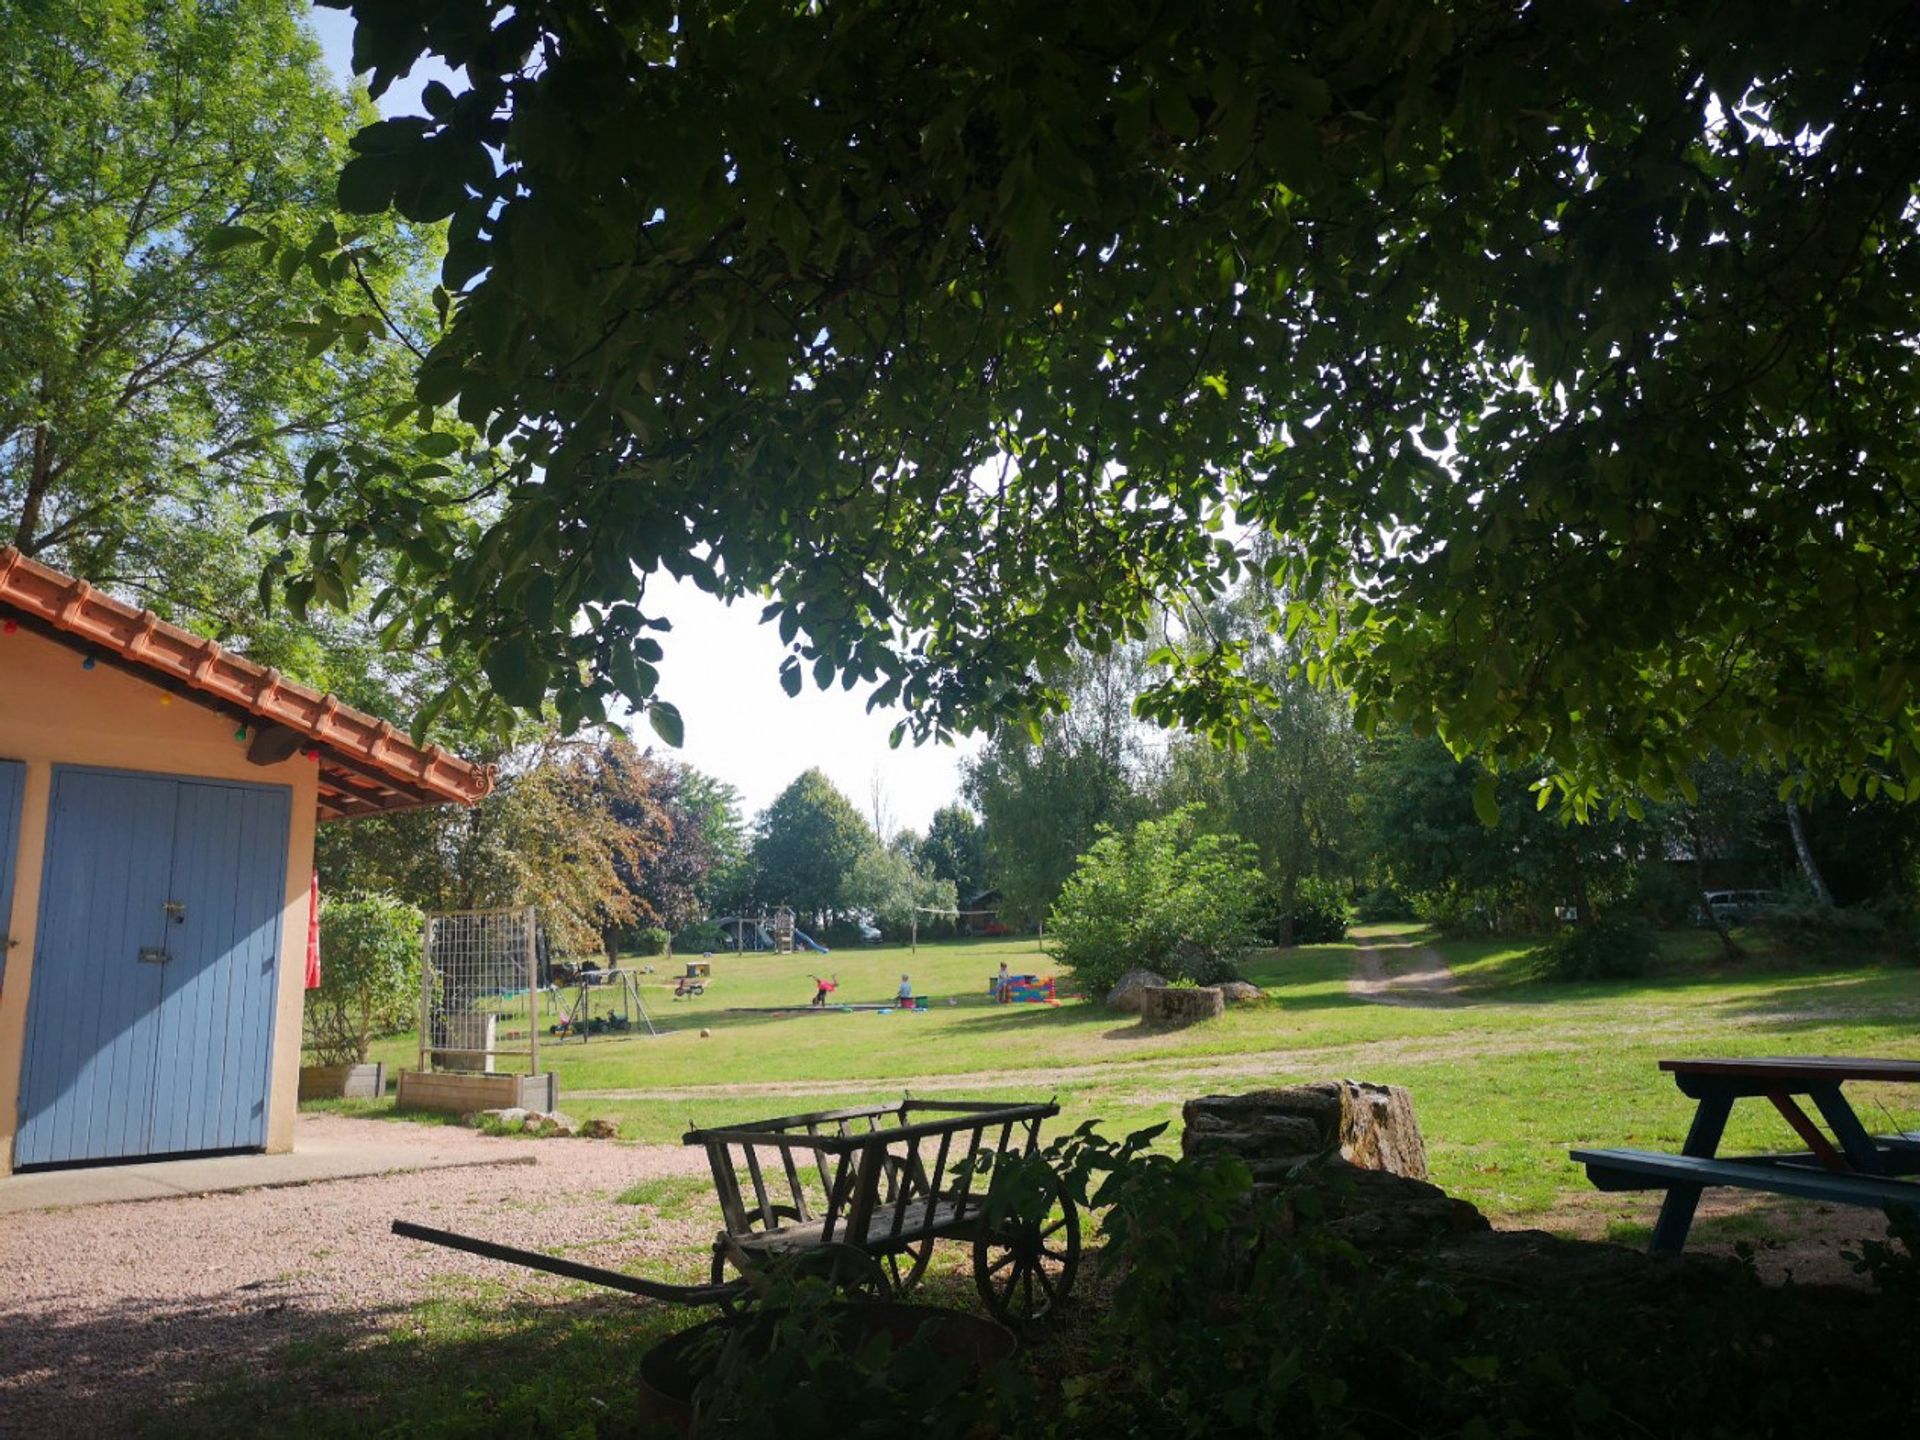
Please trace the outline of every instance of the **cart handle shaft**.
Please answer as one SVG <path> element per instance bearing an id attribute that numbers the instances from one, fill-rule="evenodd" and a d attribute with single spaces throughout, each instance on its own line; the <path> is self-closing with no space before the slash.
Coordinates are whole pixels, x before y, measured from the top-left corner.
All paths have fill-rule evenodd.
<path id="1" fill-rule="evenodd" d="M 600 1267 L 399 1220 L 392 1221 L 392 1233 L 409 1238 L 666 1302 L 695 1305 L 720 1304 L 741 1297 L 746 1289 L 740 1281 L 716 1285 L 685 1286 L 652 1281 Z"/>

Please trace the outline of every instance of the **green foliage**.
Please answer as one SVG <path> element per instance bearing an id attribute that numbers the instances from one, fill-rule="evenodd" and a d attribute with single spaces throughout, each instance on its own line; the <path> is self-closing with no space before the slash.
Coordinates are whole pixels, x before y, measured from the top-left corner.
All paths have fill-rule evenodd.
<path id="1" fill-rule="evenodd" d="M 1856 961 L 1881 951 L 1888 941 L 1888 927 L 1884 918 L 1870 908 L 1822 905 L 1802 888 L 1789 892 L 1781 904 L 1754 916 L 1751 924 L 1775 937 L 1784 947 L 1798 954 Z"/>
<path id="2" fill-rule="evenodd" d="M 919 867 L 914 860 L 892 848 L 875 846 L 861 854 L 848 874 L 843 897 L 848 908 L 871 916 L 874 923 L 897 939 L 908 934 L 916 906 L 939 910 L 957 909 L 957 896 L 952 880 L 935 877 Z"/>
<path id="3" fill-rule="evenodd" d="M 572 10 L 487 0 L 338 0 L 356 14 L 355 57 L 379 91 L 433 52 L 472 86 L 362 132 L 340 185 L 346 207 L 448 222 L 452 326 L 421 369 L 420 389 L 507 444 L 513 475 L 489 524 L 421 547 L 419 593 L 456 597 L 448 625 L 571 715 L 653 686 L 613 665 L 646 620 L 636 577 L 663 567 L 734 597 L 772 589 L 788 686 L 866 683 L 923 735 L 1048 709 L 1071 650 L 1144 637 L 1157 596 L 1213 596 L 1256 552 L 1225 529 L 1229 517 L 1278 537 L 1266 558 L 1309 660 L 1355 693 L 1362 725 L 1405 720 L 1508 762 L 1543 755 L 1581 806 L 1607 781 L 1670 794 L 1698 753 L 1792 756 L 1904 792 L 1920 774 L 1906 656 L 1911 515 L 1885 501 L 1910 479 L 1920 377 L 1910 364 L 1919 236 L 1909 222 L 1920 43 L 1903 0 L 1626 9 L 1395 0 L 1357 21 L 1347 8 L 1153 4 L 902 6 Z M 1156 720 L 1232 731 L 1259 694 L 1227 640 L 1180 654 L 1144 700 Z M 312 508 L 352 514 L 324 548 L 403 541 L 350 495 L 375 481 L 334 477 Z M 610 144 L 642 115 L 649 144 Z"/>
<path id="4" fill-rule="evenodd" d="M 812 767 L 797 777 L 757 819 L 752 854 L 758 900 L 767 905 L 788 904 L 804 917 L 847 908 L 847 884 L 857 861 L 875 846 L 871 830 L 856 809 L 820 770 Z"/>
<path id="5" fill-rule="evenodd" d="M 304 1048 L 318 1065 L 366 1062 L 373 1037 L 406 1028 L 418 1018 L 423 917 L 420 910 L 386 894 L 325 895 L 321 911 L 321 986 L 306 996 Z"/>
<path id="6" fill-rule="evenodd" d="M 987 867 L 1003 895 L 1003 912 L 1032 920 L 1045 917 L 1082 854 L 1094 843 L 1102 826 L 1121 826 L 1150 812 L 1146 792 L 1151 753 L 1142 728 L 1131 715 L 1131 698 L 1145 675 L 1142 649 L 1134 646 L 1103 657 L 1078 655 L 1061 682 L 1071 708 L 1028 729 L 1009 725 L 995 730 L 987 745 L 966 764 L 963 788 L 982 817 Z"/>
<path id="7" fill-rule="evenodd" d="M 39 0 L 0 8 L 0 271 L 0 539 L 234 649 L 404 726 L 428 711 L 469 666 L 390 630 L 375 597 L 408 568 L 402 552 L 310 547 L 301 509 L 328 454 L 350 453 L 392 518 L 418 534 L 468 518 L 462 499 L 485 485 L 468 459 L 423 454 L 411 345 L 437 325 L 424 275 L 439 259 L 438 237 L 378 217 L 336 227 L 333 190 L 351 129 L 371 118 L 370 108 L 332 83 L 295 0 L 164 6 L 120 0 Z M 308 618 L 259 604 L 260 575 L 300 551 L 300 577 L 288 599 L 323 601 Z M 312 315 L 336 306 L 345 291 L 356 310 L 323 345 L 308 334 Z M 465 749 L 459 716 L 440 714 L 434 737 Z"/>
<path id="8" fill-rule="evenodd" d="M 672 938 L 671 934 L 667 929 L 657 926 L 645 926 L 628 933 L 625 947 L 633 954 L 640 957 L 658 956 L 665 953 Z"/>
<path id="9" fill-rule="evenodd" d="M 1885 1209 L 1889 1234 L 1886 1240 L 1869 1238 L 1861 1241 L 1857 1251 L 1843 1251 L 1842 1255 L 1855 1273 L 1865 1276 L 1880 1294 L 1910 1306 L 1920 1307 L 1920 1215 L 1907 1208 L 1891 1206 Z"/>
<path id="10" fill-rule="evenodd" d="M 1106 830 L 1086 854 L 1063 889 L 1049 920 L 1047 937 L 1049 952 L 1072 973 L 1078 987 L 1096 995 L 1114 984 L 1126 970 L 1143 966 L 1172 978 L 1185 977 L 1203 982 L 1232 977 L 1235 963 L 1253 942 L 1253 918 L 1262 882 L 1252 846 L 1236 837 L 1196 833 L 1196 810 L 1187 807 L 1161 819 L 1143 821 L 1124 834 Z"/>
<path id="11" fill-rule="evenodd" d="M 1642 922 L 1632 920 L 1602 919 L 1589 924 L 1568 926 L 1542 945 L 1536 953 L 1536 972 L 1543 978 L 1566 981 L 1612 980 L 1644 976 L 1658 958 L 1658 944 L 1652 931 Z"/>
<path id="12" fill-rule="evenodd" d="M 1493 774 L 1476 762 L 1459 762 L 1438 739 L 1386 733 L 1374 743 L 1362 770 L 1359 802 L 1369 850 L 1388 884 L 1411 902 L 1418 917 L 1449 933 L 1527 932 L 1548 928 L 1560 906 L 1600 912 L 1627 893 L 1640 856 L 1660 842 L 1660 835 L 1625 814 L 1594 813 L 1580 824 L 1568 813 L 1548 806 L 1537 766 Z M 1489 793 L 1496 812 L 1491 825 L 1483 818 L 1475 795 Z"/>
<path id="13" fill-rule="evenodd" d="M 960 804 L 951 804 L 934 811 L 926 836 L 919 844 L 919 858 L 922 865 L 933 877 L 950 881 L 962 901 L 987 887 L 986 843 L 982 827 L 973 811 Z"/>
<path id="14" fill-rule="evenodd" d="M 1318 944 L 1344 940 L 1352 917 L 1352 907 L 1342 886 L 1331 880 L 1309 876 L 1299 879 L 1290 912 L 1292 923 L 1287 944 Z M 1282 943 L 1280 927 L 1282 896 L 1278 888 L 1269 884 L 1265 894 L 1268 908 L 1260 923 L 1261 937 L 1272 943 Z"/>

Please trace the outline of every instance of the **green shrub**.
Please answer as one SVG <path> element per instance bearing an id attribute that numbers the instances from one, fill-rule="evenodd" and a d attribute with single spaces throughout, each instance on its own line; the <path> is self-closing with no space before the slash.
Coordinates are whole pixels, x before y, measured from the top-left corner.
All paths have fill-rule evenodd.
<path id="1" fill-rule="evenodd" d="M 1254 922 L 1263 886 L 1253 847 L 1233 835 L 1195 835 L 1196 807 L 1186 807 L 1158 820 L 1143 821 L 1124 835 L 1107 829 L 1080 861 L 1048 917 L 1048 950 L 1087 993 L 1105 992 L 1128 970 L 1144 966 L 1172 979 L 1186 977 L 1205 984 L 1235 977 L 1234 964 L 1256 940 Z"/>
<path id="2" fill-rule="evenodd" d="M 635 929 L 627 938 L 626 947 L 631 954 L 640 957 L 658 956 L 665 953 L 671 940 L 669 932 L 662 927 L 652 926 Z"/>
<path id="3" fill-rule="evenodd" d="M 1413 905 L 1390 886 L 1382 886 L 1359 895 L 1353 907 L 1353 918 L 1364 924 L 1410 921 L 1417 918 Z"/>
<path id="4" fill-rule="evenodd" d="M 405 1029 L 416 1020 L 420 996 L 422 913 L 415 907 L 384 893 L 326 897 L 321 908 L 321 986 L 306 996 L 304 1047 L 315 1064 L 365 1063 L 372 1037 Z"/>
<path id="5" fill-rule="evenodd" d="M 1822 904 L 1809 895 L 1800 894 L 1753 916 L 1752 925 L 1773 937 L 1785 949 L 1817 957 L 1844 960 L 1863 958 L 1881 950 L 1888 940 L 1888 926 L 1882 915 L 1866 907 L 1841 907 Z"/>
<path id="6" fill-rule="evenodd" d="M 704 921 L 687 926 L 674 936 L 673 945 L 675 952 L 685 954 L 697 954 L 729 948 L 729 942 L 719 926 Z"/>
<path id="7" fill-rule="evenodd" d="M 1572 926 L 1553 937 L 1536 951 L 1537 973 L 1543 978 L 1572 981 L 1630 978 L 1646 974 L 1659 953 L 1654 931 L 1638 920 L 1603 919 L 1586 926 Z"/>
<path id="8" fill-rule="evenodd" d="M 1345 940 L 1351 919 L 1352 909 L 1344 890 L 1338 883 L 1319 877 L 1306 877 L 1300 882 L 1293 909 L 1293 937 L 1296 944 L 1332 943 Z"/>

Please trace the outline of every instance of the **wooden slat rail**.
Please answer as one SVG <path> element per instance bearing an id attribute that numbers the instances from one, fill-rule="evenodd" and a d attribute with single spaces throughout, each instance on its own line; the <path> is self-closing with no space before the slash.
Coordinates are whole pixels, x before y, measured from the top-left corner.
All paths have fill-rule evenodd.
<path id="1" fill-rule="evenodd" d="M 1920 1207 L 1920 1182 L 1859 1174 L 1837 1174 L 1808 1166 L 1770 1164 L 1626 1150 L 1574 1150 L 1570 1157 L 1586 1166 L 1599 1189 L 1617 1188 L 1609 1181 L 1612 1175 L 1643 1177 L 1664 1185 L 1723 1186 L 1755 1189 L 1828 1202 L 1871 1207 L 1897 1206 Z"/>
<path id="2" fill-rule="evenodd" d="M 846 1153 L 866 1143 L 867 1136 L 819 1137 L 806 1134 L 791 1134 L 781 1130 L 737 1126 L 688 1132 L 682 1139 L 689 1144 L 717 1141 L 736 1144 L 756 1144 L 804 1149 L 819 1147 L 831 1153 Z M 982 1125 L 1023 1123 L 1033 1119 L 1044 1120 L 1058 1113 L 1057 1106 L 1048 1104 L 1001 1107 L 981 1112 L 979 1117 Z M 887 1137 L 895 1140 L 937 1135 L 952 1127 L 952 1121 L 930 1121 L 887 1130 Z"/>

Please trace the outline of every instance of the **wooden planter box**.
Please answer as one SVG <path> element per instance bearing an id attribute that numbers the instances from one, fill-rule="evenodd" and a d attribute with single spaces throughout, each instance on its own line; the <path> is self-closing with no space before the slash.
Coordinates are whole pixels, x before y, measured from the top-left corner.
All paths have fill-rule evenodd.
<path id="1" fill-rule="evenodd" d="M 399 1071 L 396 1108 L 422 1110 L 459 1115 L 492 1109 L 523 1108 L 532 1111 L 550 1112 L 557 1108 L 557 1079 L 552 1072 L 536 1075 Z"/>
<path id="2" fill-rule="evenodd" d="M 1218 987 L 1169 987 L 1149 986 L 1140 991 L 1142 1023 L 1151 1026 L 1178 1027 L 1221 1017 L 1225 1011 L 1224 995 Z"/>
<path id="3" fill-rule="evenodd" d="M 298 1099 L 303 1100 L 329 1098 L 381 1098 L 386 1092 L 386 1073 L 383 1061 L 319 1066 L 303 1066 L 299 1073 Z"/>

